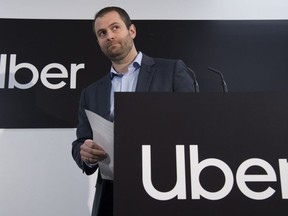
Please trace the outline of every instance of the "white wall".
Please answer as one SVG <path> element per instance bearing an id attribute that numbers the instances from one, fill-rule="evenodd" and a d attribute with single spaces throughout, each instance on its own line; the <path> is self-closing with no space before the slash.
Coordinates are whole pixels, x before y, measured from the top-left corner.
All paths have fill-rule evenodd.
<path id="1" fill-rule="evenodd" d="M 95 176 L 88 177 L 82 174 L 81 170 L 77 167 L 71 156 L 71 143 L 75 138 L 75 129 L 0 129 L 0 216 L 38 216 L 89 215 L 94 192 Z M 51 0 L 47 1 L 31 0 L 0 0 L 0 18 L 25 18 L 58 19 L 92 19 L 95 12 L 105 6 L 116 5 L 127 9 L 133 19 L 288 19 L 288 2 L 284 0 L 203 0 L 179 0 L 175 1 L 159 0 L 148 0 L 144 1 L 126 0 L 103 1 L 91 0 Z M 2 28 L 1 32 L 6 32 Z"/>
<path id="2" fill-rule="evenodd" d="M 82 1 L 78 0 L 51 0 L 47 1 L 35 0 L 0 0 L 0 17 L 13 18 L 37 18 L 60 19 L 90 19 L 94 16 L 95 12 L 103 7 L 111 5 L 116 5 L 125 8 L 129 13 L 133 19 L 288 19 L 288 4 L 286 0 L 200 0 L 179 0 L 175 1 L 159 0 L 134 1 L 132 0 L 107 0 L 103 1 L 95 0 L 86 0 Z"/>
<path id="3" fill-rule="evenodd" d="M 69 216 L 89 215 L 93 198 L 94 192 L 95 179 L 96 175 L 90 177 L 84 176 L 71 157 L 71 143 L 75 137 L 75 129 L 0 129 L 0 216 L 50 216 L 71 215 Z"/>

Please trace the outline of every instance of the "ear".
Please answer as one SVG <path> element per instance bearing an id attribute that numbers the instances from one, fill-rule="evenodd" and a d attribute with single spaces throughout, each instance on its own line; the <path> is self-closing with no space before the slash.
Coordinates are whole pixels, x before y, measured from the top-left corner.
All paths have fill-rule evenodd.
<path id="1" fill-rule="evenodd" d="M 134 39 L 136 36 L 136 28 L 134 24 L 131 24 L 130 28 L 129 26 L 129 33 L 132 39 Z"/>

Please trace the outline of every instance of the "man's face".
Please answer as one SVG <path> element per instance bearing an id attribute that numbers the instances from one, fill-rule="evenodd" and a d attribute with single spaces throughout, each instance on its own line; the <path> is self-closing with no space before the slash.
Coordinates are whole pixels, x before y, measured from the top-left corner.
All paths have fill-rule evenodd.
<path id="1" fill-rule="evenodd" d="M 95 22 L 95 30 L 98 42 L 100 47 L 103 52 L 110 60 L 115 61 L 119 61 L 125 58 L 129 53 L 132 49 L 134 45 L 133 39 L 135 38 L 136 34 L 136 30 L 134 25 L 131 25 L 129 29 L 128 29 L 118 13 L 114 11 L 108 13 L 101 17 L 98 17 Z"/>

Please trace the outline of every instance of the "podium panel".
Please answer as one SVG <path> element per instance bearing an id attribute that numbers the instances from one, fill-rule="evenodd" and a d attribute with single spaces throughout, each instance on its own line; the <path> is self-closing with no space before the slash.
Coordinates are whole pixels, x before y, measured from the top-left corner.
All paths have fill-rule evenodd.
<path id="1" fill-rule="evenodd" d="M 185 216 L 189 215 L 200 216 L 221 215 L 225 216 L 288 215 L 288 93 L 205 93 L 201 94 L 185 93 L 117 93 L 115 97 L 115 141 L 114 166 L 115 170 L 114 193 L 114 216 L 121 216 L 174 215 Z"/>

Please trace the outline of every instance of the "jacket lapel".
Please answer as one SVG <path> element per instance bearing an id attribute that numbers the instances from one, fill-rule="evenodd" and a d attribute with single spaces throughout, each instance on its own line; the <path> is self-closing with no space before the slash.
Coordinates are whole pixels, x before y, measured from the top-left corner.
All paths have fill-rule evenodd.
<path id="1" fill-rule="evenodd" d="M 142 63 L 141 61 L 141 66 L 139 74 L 136 88 L 136 92 L 147 92 L 149 91 L 149 87 L 153 77 L 154 73 L 154 68 L 152 67 L 155 63 L 154 59 L 143 54 Z"/>
<path id="2" fill-rule="evenodd" d="M 109 72 L 101 81 L 100 85 L 99 86 L 99 92 L 101 92 L 100 99 L 99 103 L 103 104 L 103 108 L 101 111 L 100 115 L 106 119 L 111 121 L 112 120 L 110 114 L 110 109 L 111 103 L 110 99 L 111 95 L 111 86 L 112 88 L 111 80 Z"/>

